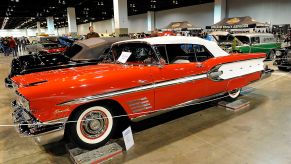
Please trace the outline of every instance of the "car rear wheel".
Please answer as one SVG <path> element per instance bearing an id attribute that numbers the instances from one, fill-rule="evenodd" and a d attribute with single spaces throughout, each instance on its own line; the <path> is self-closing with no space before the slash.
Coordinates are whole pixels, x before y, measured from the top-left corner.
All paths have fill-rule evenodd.
<path id="1" fill-rule="evenodd" d="M 228 92 L 227 100 L 228 99 L 229 100 L 233 100 L 237 99 L 240 95 L 241 93 L 241 89 L 239 88 Z"/>
<path id="2" fill-rule="evenodd" d="M 114 114 L 111 108 L 104 106 L 94 106 L 86 109 L 77 111 L 72 117 L 72 121 L 69 125 L 69 137 L 73 143 L 80 147 L 87 149 L 92 149 L 105 145 L 113 135 L 116 130 L 117 124 L 117 119 L 114 119 Z"/>

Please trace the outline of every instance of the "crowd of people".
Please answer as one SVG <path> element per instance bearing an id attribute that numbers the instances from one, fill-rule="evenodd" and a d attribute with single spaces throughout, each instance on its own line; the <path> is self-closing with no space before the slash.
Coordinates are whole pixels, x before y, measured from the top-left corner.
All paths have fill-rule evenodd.
<path id="1" fill-rule="evenodd" d="M 23 37 L 19 38 L 9 37 L 4 37 L 0 38 L 0 51 L 3 52 L 4 56 L 9 56 L 11 53 L 13 57 L 17 57 L 18 55 L 18 51 L 21 47 L 26 48 L 24 47 L 30 43 L 28 39 L 29 38 Z"/>

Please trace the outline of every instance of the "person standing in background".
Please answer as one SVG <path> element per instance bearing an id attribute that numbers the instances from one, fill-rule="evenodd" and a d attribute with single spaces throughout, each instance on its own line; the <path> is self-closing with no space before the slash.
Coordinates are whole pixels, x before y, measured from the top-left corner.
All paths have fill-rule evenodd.
<path id="1" fill-rule="evenodd" d="M 3 46 L 4 56 L 9 56 L 9 42 L 7 38 L 3 38 L 2 44 Z"/>
<path id="2" fill-rule="evenodd" d="M 9 41 L 9 47 L 12 53 L 13 57 L 17 57 L 17 47 L 15 46 L 17 46 L 15 41 L 13 37 L 10 37 L 8 41 Z"/>
<path id="3" fill-rule="evenodd" d="M 93 26 L 90 26 L 89 28 L 89 32 L 86 36 L 86 39 L 97 37 L 100 37 L 98 33 L 94 32 L 94 30 Z"/>
<path id="4" fill-rule="evenodd" d="M 0 52 L 3 52 L 4 54 L 3 42 L 3 38 L 0 38 Z"/>
<path id="5" fill-rule="evenodd" d="M 19 54 L 20 52 L 20 39 L 18 38 L 14 38 L 16 45 L 16 53 Z"/>
<path id="6" fill-rule="evenodd" d="M 20 40 L 20 45 L 19 45 L 21 50 L 25 50 L 26 43 L 25 42 L 25 37 L 23 36 Z"/>

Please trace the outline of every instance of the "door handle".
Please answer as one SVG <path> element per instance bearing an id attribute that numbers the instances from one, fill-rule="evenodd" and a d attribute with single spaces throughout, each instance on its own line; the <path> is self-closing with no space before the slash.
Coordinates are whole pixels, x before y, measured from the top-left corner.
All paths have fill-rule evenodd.
<path id="1" fill-rule="evenodd" d="M 145 80 L 138 80 L 138 83 L 141 84 L 145 84 L 149 81 Z"/>

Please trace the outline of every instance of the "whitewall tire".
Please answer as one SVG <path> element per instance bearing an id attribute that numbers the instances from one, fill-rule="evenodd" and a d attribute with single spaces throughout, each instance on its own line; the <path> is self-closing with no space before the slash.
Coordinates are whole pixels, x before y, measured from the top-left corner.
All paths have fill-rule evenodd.
<path id="1" fill-rule="evenodd" d="M 112 111 L 109 107 L 103 106 L 94 106 L 86 109 L 77 111 L 72 117 L 71 121 L 73 122 L 69 124 L 69 137 L 73 143 L 80 147 L 87 149 L 92 149 L 97 148 L 106 144 L 112 136 L 116 129 L 116 119 L 114 119 L 114 115 Z"/>

